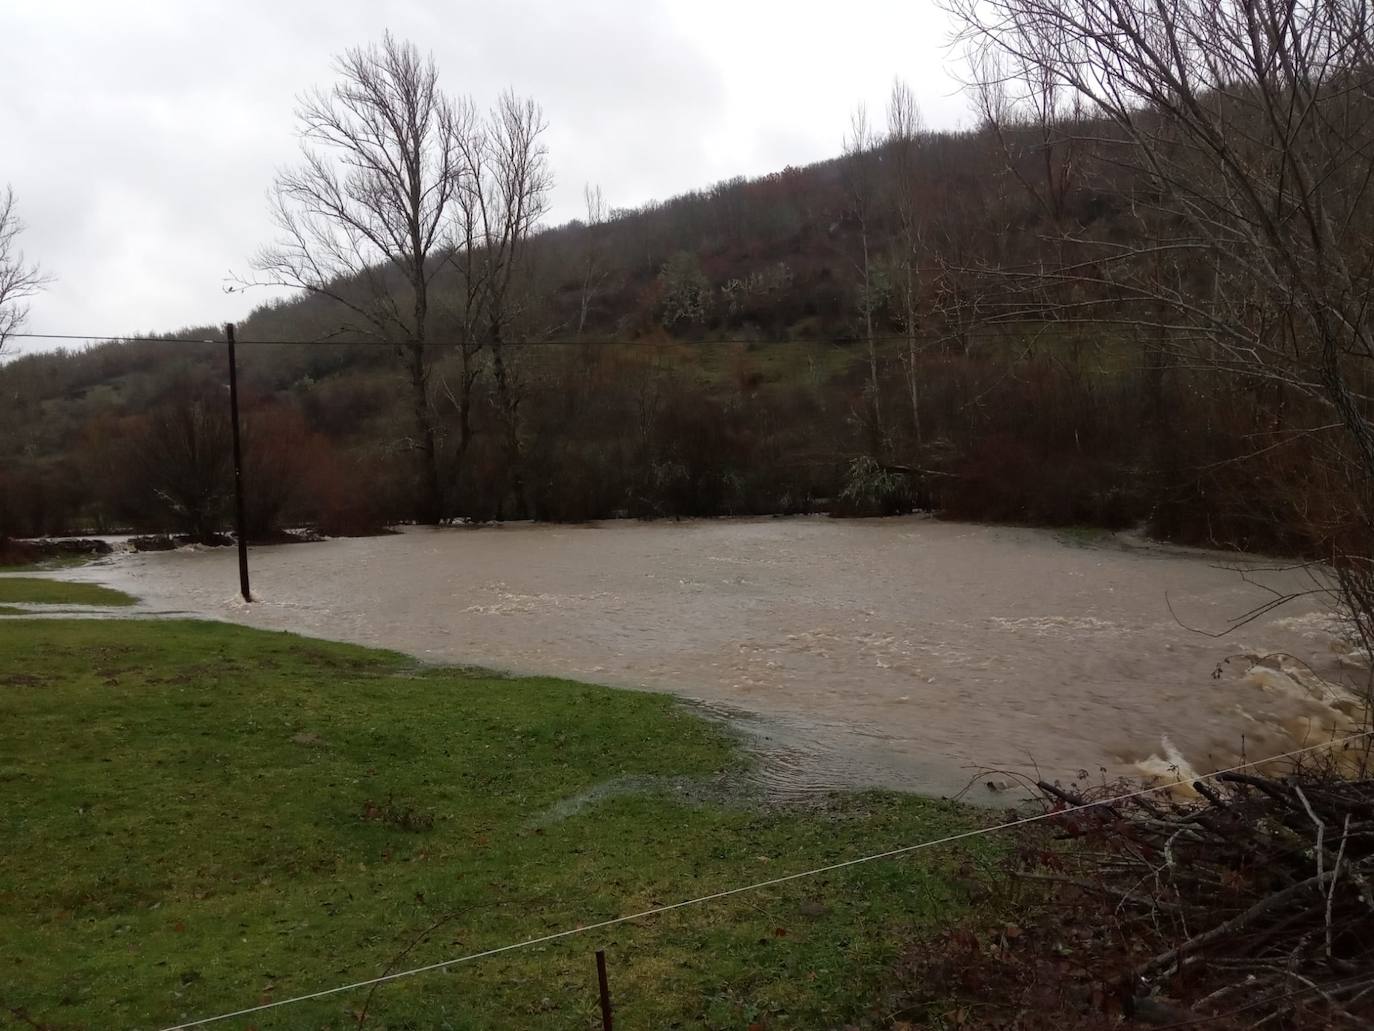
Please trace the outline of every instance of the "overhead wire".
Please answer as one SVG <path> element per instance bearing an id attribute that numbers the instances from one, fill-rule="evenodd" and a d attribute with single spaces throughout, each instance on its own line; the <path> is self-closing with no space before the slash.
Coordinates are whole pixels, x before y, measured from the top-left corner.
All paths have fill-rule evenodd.
<path id="1" fill-rule="evenodd" d="M 505 347 L 549 347 L 692 346 L 697 347 L 726 346 L 853 346 L 867 344 L 870 338 L 863 336 L 838 336 L 823 338 L 771 338 L 728 340 L 666 340 L 650 337 L 625 339 L 577 338 L 520 339 L 503 341 Z M 220 338 L 102 334 L 44 333 L 16 332 L 8 334 L 8 338 L 105 344 L 130 343 L 156 343 L 194 345 L 224 345 L 228 340 Z M 396 348 L 410 346 L 409 341 L 369 340 L 250 338 L 235 338 L 236 346 L 332 346 Z M 934 336 L 927 334 L 877 334 L 871 338 L 874 343 L 908 342 L 914 340 L 922 343 L 953 338 L 947 335 Z M 479 341 L 424 340 L 425 347 L 446 348 L 476 346 Z M 1010 333 L 991 333 L 975 330 L 966 335 L 1011 339 L 1016 335 Z M 1146 339 L 1137 335 L 1131 339 Z"/>

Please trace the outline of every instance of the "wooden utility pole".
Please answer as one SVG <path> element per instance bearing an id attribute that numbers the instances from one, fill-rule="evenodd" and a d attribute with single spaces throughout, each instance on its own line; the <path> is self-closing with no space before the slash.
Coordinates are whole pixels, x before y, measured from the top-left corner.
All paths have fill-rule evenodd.
<path id="1" fill-rule="evenodd" d="M 601 1009 L 603 1031 L 612 1031 L 613 1026 L 612 1009 L 609 991 L 605 954 L 604 950 L 597 950 L 596 957 L 600 1005 Z"/>
<path id="2" fill-rule="evenodd" d="M 235 344 L 235 328 L 233 323 L 227 323 L 225 329 L 227 343 L 235 493 L 235 524 L 238 558 L 240 589 L 245 602 L 253 601 L 250 592 L 245 525 L 245 510 L 239 416 Z"/>

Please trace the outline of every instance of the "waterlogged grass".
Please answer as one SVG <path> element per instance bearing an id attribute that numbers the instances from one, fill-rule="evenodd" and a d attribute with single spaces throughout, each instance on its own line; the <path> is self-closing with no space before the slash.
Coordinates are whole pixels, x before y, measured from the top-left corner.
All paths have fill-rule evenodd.
<path id="1" fill-rule="evenodd" d="M 0 573 L 50 571 L 77 567 L 87 564 L 92 560 L 93 556 L 83 555 L 62 555 L 42 559 L 36 562 L 13 563 L 0 561 Z"/>
<path id="2" fill-rule="evenodd" d="M 839 798 L 820 810 L 776 809 L 738 788 L 747 764 L 731 737 L 669 698 L 543 678 L 507 678 L 456 669 L 419 669 L 399 655 L 210 623 L 10 620 L 0 624 L 0 1005 L 0 1012 L 65 1028 L 159 1027 L 417 966 L 955 831 L 972 819 L 954 806 L 884 793 Z M 605 947 L 620 1028 L 816 1028 L 873 1020 L 904 941 L 967 912 L 964 876 L 997 860 L 985 838 L 964 848 L 933 850 L 798 881 L 384 985 L 367 1006 L 366 1028 L 559 1029 L 592 1026 L 597 1010 L 593 951 Z M 356 1028 L 369 994 L 358 990 L 215 1025 L 238 1029 Z"/>
<path id="3" fill-rule="evenodd" d="M 70 582 L 37 577 L 0 577 L 0 604 L 72 604 L 96 606 L 132 606 L 136 599 L 122 592 L 94 584 Z"/>
<path id="4" fill-rule="evenodd" d="M 1055 532 L 1061 542 L 1069 546 L 1090 548 L 1107 546 L 1115 542 L 1115 536 L 1112 530 L 1101 527 L 1086 525 L 1072 525 L 1055 528 Z"/>

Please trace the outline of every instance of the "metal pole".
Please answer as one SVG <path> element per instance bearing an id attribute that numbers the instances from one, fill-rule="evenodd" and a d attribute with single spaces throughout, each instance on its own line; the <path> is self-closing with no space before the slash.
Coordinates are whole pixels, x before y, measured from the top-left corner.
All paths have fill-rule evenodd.
<path id="1" fill-rule="evenodd" d="M 236 513 L 236 531 L 240 587 L 244 602 L 251 602 L 245 530 L 245 511 L 238 401 L 235 344 L 235 328 L 233 323 L 228 323 L 225 327 L 228 357 L 235 495 Z"/>
<path id="2" fill-rule="evenodd" d="M 612 1031 L 612 1011 L 609 993 L 605 954 L 604 950 L 598 950 L 596 954 L 602 1021 L 604 1031 Z"/>

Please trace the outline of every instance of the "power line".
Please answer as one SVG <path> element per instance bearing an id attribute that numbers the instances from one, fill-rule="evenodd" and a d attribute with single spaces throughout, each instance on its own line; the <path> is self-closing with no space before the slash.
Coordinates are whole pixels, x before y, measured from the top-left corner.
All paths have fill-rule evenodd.
<path id="1" fill-rule="evenodd" d="M 695 347 L 777 345 L 816 346 L 850 346 L 867 344 L 868 337 L 836 337 L 819 339 L 775 338 L 740 340 L 666 340 L 651 338 L 613 339 L 580 339 L 560 338 L 509 340 L 501 344 L 506 347 L 576 347 L 581 346 L 604 347 L 640 346 L 660 347 L 679 346 Z M 20 339 L 106 343 L 153 343 L 195 345 L 225 345 L 226 339 L 156 336 L 130 336 L 115 334 L 68 334 L 19 332 L 7 334 L 8 338 Z M 324 346 L 398 348 L 411 345 L 405 341 L 316 339 L 312 340 L 262 338 L 258 339 L 236 339 L 237 346 Z M 956 339 L 954 334 L 930 335 L 882 334 L 872 337 L 874 343 L 908 342 L 927 343 Z M 426 340 L 424 346 L 437 348 L 478 347 L 479 341 Z M 1024 334 L 970 330 L 961 335 L 1024 339 Z M 1134 334 L 1132 340 L 1147 339 Z"/>
<path id="2" fill-rule="evenodd" d="M 596 346 L 601 347 L 624 346 L 703 346 L 764 344 L 829 345 L 865 343 L 864 338 L 791 339 L 699 341 L 667 340 L 643 338 L 617 340 L 549 338 L 504 341 L 501 346 L 514 347 L 545 346 Z M 156 343 L 198 345 L 225 345 L 226 339 L 153 336 L 129 336 L 94 334 L 60 334 L 10 333 L 9 337 L 20 339 L 114 343 Z M 259 339 L 236 339 L 236 345 L 281 346 L 324 346 L 396 348 L 410 346 L 407 341 L 317 339 L 313 340 Z M 466 343 L 446 340 L 426 340 L 424 346 L 439 348 L 478 346 L 476 341 Z M 895 335 L 874 338 L 875 342 L 904 340 L 908 337 Z"/>
<path id="3" fill-rule="evenodd" d="M 95 341 L 103 343 L 130 342 L 154 342 L 208 344 L 225 344 L 226 339 L 182 338 L 155 336 L 132 336 L 117 334 L 70 334 L 13 332 L 8 334 L 6 338 L 24 339 L 78 341 Z"/>
<path id="4" fill-rule="evenodd" d="M 1064 811 L 1048 811 L 996 825 L 967 831 L 854 859 L 839 862 L 589 924 L 451 959 L 286 999 L 271 1002 L 166 1027 L 161 1031 L 179 1031 L 402 979 L 586 933 L 741 894 L 867 863 L 913 853 L 925 849 L 1013 829 L 1062 815 Z M 1346 743 L 1374 734 L 1374 730 L 1366 730 L 1336 740 L 1244 763 L 1195 778 L 1194 783 Z M 1177 782 L 1156 785 L 1113 797 L 1088 802 L 1073 811 L 1113 805 L 1177 786 Z"/>

